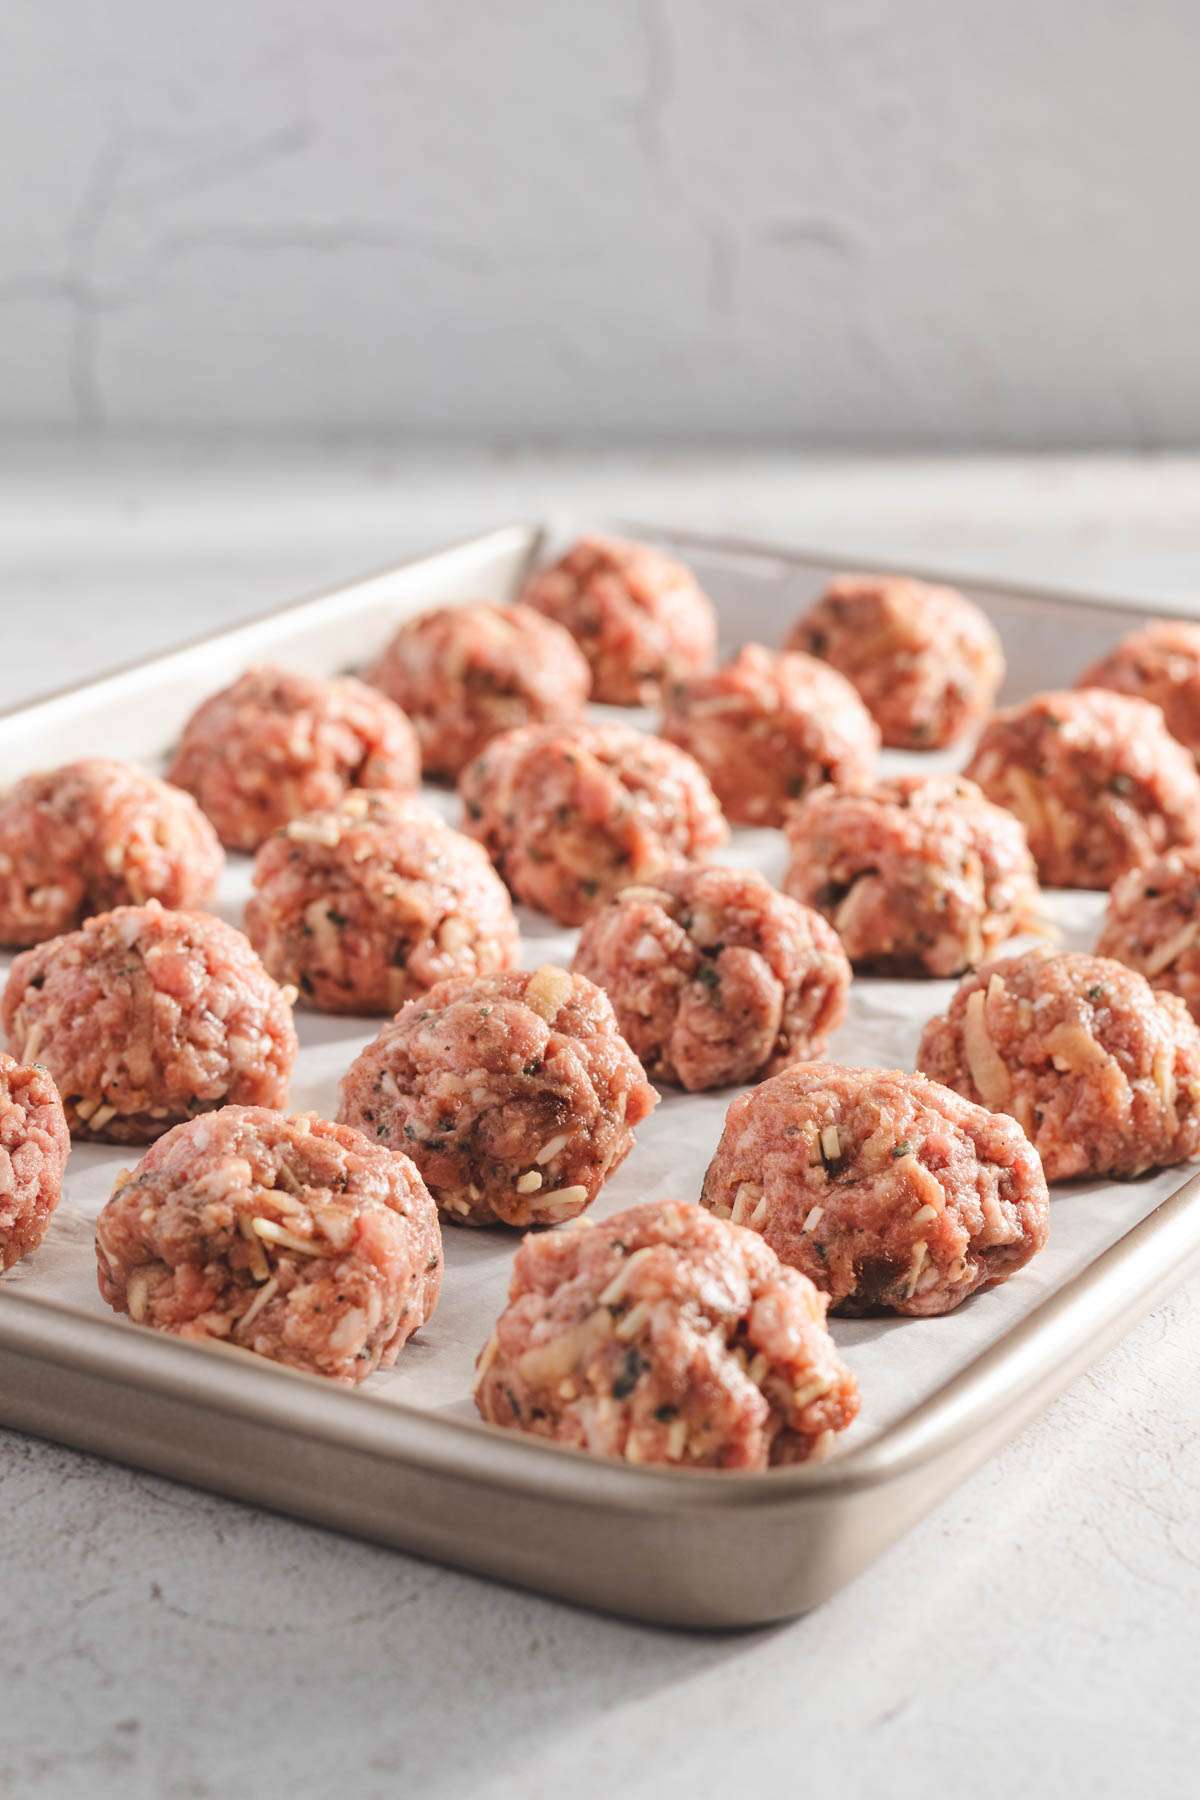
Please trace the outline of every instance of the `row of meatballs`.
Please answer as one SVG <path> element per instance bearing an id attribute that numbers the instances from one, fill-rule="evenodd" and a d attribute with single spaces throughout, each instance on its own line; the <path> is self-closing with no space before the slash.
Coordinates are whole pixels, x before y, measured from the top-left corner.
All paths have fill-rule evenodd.
<path id="1" fill-rule="evenodd" d="M 93 760 L 26 779 L 0 804 L 0 943 L 27 946 L 114 905 L 157 897 L 167 906 L 203 905 L 213 891 L 225 847 L 253 852 L 283 827 L 361 791 L 410 795 L 421 774 L 459 779 L 466 832 L 483 842 L 514 895 L 566 925 L 579 925 L 612 894 L 678 861 L 704 859 L 726 836 L 726 821 L 786 826 L 793 851 L 787 890 L 832 918 L 856 963 L 901 973 L 955 974 L 1026 924 L 1037 897 L 1028 852 L 1045 884 L 1105 888 L 1166 852 L 1200 853 L 1200 781 L 1191 752 L 1200 741 L 1200 627 L 1155 625 L 1120 647 L 1071 692 L 1045 694 L 990 718 L 967 770 L 973 789 L 875 781 L 878 742 L 945 744 L 986 716 L 1004 665 L 991 625 L 960 594 L 895 577 L 844 577 L 796 625 L 783 654 L 748 644 L 725 666 L 711 670 L 712 635 L 678 623 L 712 614 L 689 572 L 644 547 L 589 539 L 527 586 L 528 605 L 444 607 L 404 625 L 363 682 L 255 668 L 204 702 L 188 722 L 164 787 L 121 765 Z M 661 736 L 581 720 L 587 691 L 630 697 L 612 673 L 622 657 L 638 697 L 662 695 Z M 315 1003 L 381 1011 L 396 1004 L 380 972 L 348 968 Z M 263 932 L 278 888 L 294 902 L 278 846 L 264 871 Z M 913 866 L 904 885 L 879 866 L 898 855 Z M 280 905 L 279 929 L 304 937 Z"/>
<path id="2" fill-rule="evenodd" d="M 781 894 L 760 877 L 707 864 L 726 836 L 725 822 L 702 771 L 682 750 L 624 724 L 514 728 L 472 761 L 462 775 L 463 831 L 452 830 L 411 790 L 348 788 L 334 804 L 286 820 L 258 848 L 244 926 L 269 973 L 319 1011 L 387 1015 L 443 978 L 492 975 L 517 966 L 520 942 L 510 893 L 565 923 L 583 924 L 576 965 L 612 996 L 625 1034 L 652 1075 L 694 1090 L 751 1080 L 814 1053 L 843 1015 L 849 968 L 901 976 L 959 976 L 1045 924 L 1038 874 L 1021 820 L 965 777 L 905 775 L 860 789 L 822 785 L 794 804 L 784 825 L 791 854 Z M 113 760 L 90 759 L 26 778 L 0 803 L 0 942 L 33 944 L 32 956 L 83 917 L 153 900 L 186 912 L 212 899 L 222 851 L 191 795 Z M 1139 863 L 1115 882 L 1099 948 L 1200 1007 L 1200 846 L 1185 844 Z M 121 1091 L 107 1091 L 96 1103 L 135 1116 L 143 1070 Z M 157 1084 L 171 1074 L 156 1053 Z M 78 1098 L 98 1098 L 91 1082 Z"/>
<path id="3" fill-rule="evenodd" d="M 387 1366 L 434 1310 L 442 1277 L 440 1222 L 512 1194 L 521 1220 L 568 1226 L 526 1238 L 515 1260 L 508 1304 L 477 1364 L 476 1400 L 485 1419 L 631 1460 L 746 1468 L 818 1455 L 857 1412 L 857 1391 L 825 1328 L 826 1310 L 940 1314 L 1020 1269 L 1046 1242 L 1049 1208 L 1045 1171 L 1023 1125 L 1054 1116 L 1066 1142 L 1078 1133 L 1121 1174 L 1194 1155 L 1200 1147 L 1200 1033 L 1177 998 L 1155 996 L 1141 977 L 1101 958 L 1028 956 L 984 968 L 927 1029 L 920 1059 L 946 1081 L 806 1060 L 734 1100 L 697 1206 L 675 1201 L 635 1207 L 594 1227 L 578 1216 L 624 1156 L 656 1099 L 603 994 L 582 976 L 557 968 L 440 985 L 406 1006 L 347 1073 L 338 1124 L 265 1106 L 224 1105 L 172 1127 L 117 1184 L 96 1229 L 102 1295 L 138 1322 L 193 1339 L 221 1341 L 346 1382 Z M 9 1175 L 9 1255 L 44 1232 L 67 1158 L 67 1117 L 47 1069 L 5 1058 L 0 1075 L 0 1129 Z M 173 915 L 149 908 L 161 936 L 145 950 L 148 971 L 159 974 L 156 946 L 180 963 L 180 939 L 167 943 Z M 1095 1132 L 1086 1113 L 1101 1094 L 1106 1111 Z M 127 908 L 109 917 L 131 938 Z"/>
<path id="4" fill-rule="evenodd" d="M 606 1173 L 606 1117 L 623 1128 L 645 1076 L 692 1092 L 759 1081 L 822 1056 L 846 1013 L 852 967 L 836 931 L 821 914 L 774 890 L 759 872 L 684 864 L 622 891 L 586 922 L 568 975 L 599 1005 L 583 1036 L 616 1049 L 606 1072 L 617 1087 L 611 1107 L 590 1071 L 593 1107 L 556 1071 L 553 1107 L 587 1129 L 587 1175 L 577 1179 L 547 1119 L 524 1120 L 515 1104 L 547 1087 L 533 1043 L 512 1096 L 503 1091 L 519 1041 L 507 1016 L 497 1045 L 487 1011 L 471 1014 L 471 995 L 515 981 L 519 940 L 506 895 L 477 847 L 430 816 L 415 825 L 426 852 L 410 907 L 423 929 L 404 945 L 404 967 L 384 967 L 393 1016 L 347 1078 L 364 1127 L 391 1142 L 401 1126 L 446 1214 L 470 1223 L 524 1224 L 567 1217 L 589 1205 Z M 299 989 L 281 980 L 270 931 L 265 962 L 245 935 L 216 916 L 148 903 L 96 914 L 78 930 L 40 943 L 15 958 L 0 1007 L 11 1052 L 53 1076 L 73 1136 L 130 1145 L 152 1141 L 172 1125 L 225 1104 L 281 1105 L 298 1051 L 291 1010 Z M 1120 1176 L 1190 1158 L 1190 1123 L 1176 1146 L 1168 1126 L 1190 1090 L 1187 1062 L 1173 1076 L 1172 1041 L 1188 1053 L 1196 1027 L 1186 1000 L 1130 967 L 1119 891 L 1094 956 L 1034 952 L 998 960 L 976 955 L 944 1019 L 931 1021 L 922 1037 L 921 1066 L 940 1081 L 1018 1119 L 1055 1180 L 1090 1174 Z M 483 946 L 436 904 L 443 863 L 465 856 L 473 882 L 495 902 L 497 919 Z M 309 969 L 331 968 L 344 930 L 326 885 L 320 899 L 294 911 L 311 939 Z M 286 865 L 307 892 L 316 880 L 307 837 L 290 837 L 306 819 L 284 829 Z M 345 838 L 316 846 L 323 855 L 361 842 L 382 861 L 376 820 L 369 835 L 356 808 L 339 822 Z M 507 1181 L 512 1139 L 523 1146 L 532 1130 L 538 1154 L 517 1187 Z M 1164 956 L 1185 934 L 1147 944 L 1154 981 L 1179 980 Z M 1163 1129 L 1134 1105 L 1137 1082 L 1149 1080 L 1163 1099 Z M 495 1057 L 499 1086 L 466 1078 L 477 1061 Z M 1153 912 L 1171 903 L 1157 890 L 1139 903 Z M 256 938 L 261 895 L 246 910 Z M 319 977 L 302 974 L 308 993 L 321 996 Z M 414 819 L 400 818 L 401 843 L 407 846 Z M 495 1138 L 495 1169 L 481 1152 Z M 303 876 L 292 869 L 297 848 L 304 854 Z"/>

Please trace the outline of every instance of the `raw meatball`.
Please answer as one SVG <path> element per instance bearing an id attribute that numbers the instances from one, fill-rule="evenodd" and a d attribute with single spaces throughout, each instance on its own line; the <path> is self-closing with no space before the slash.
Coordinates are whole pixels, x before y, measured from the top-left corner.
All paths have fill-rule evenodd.
<path id="1" fill-rule="evenodd" d="M 1125 638 L 1114 650 L 1091 665 L 1078 682 L 1079 687 L 1109 689 L 1139 697 L 1161 707 L 1168 730 L 1200 760 L 1200 625 L 1179 621 L 1162 621 L 1149 624 Z"/>
<path id="2" fill-rule="evenodd" d="M 893 575 L 853 574 L 837 579 L 791 631 L 786 647 L 819 656 L 841 671 L 854 685 L 878 725 L 885 745 L 916 749 L 942 747 L 960 740 L 991 708 L 1006 671 L 999 637 L 985 614 L 955 590 Z"/>
<path id="3" fill-rule="evenodd" d="M 921 1039 L 918 1064 L 929 1075 L 995 1111 L 1015 1116 L 1039 1152 L 1050 1182 L 1088 1175 L 1131 1177 L 1150 1169 L 1191 1160 L 1200 1155 L 1200 1031 L 1177 995 L 1155 993 L 1144 977 L 1110 959 L 1078 953 L 1046 955 L 1034 953 L 991 963 L 964 978 L 946 1014 L 929 1021 Z"/>
<path id="4" fill-rule="evenodd" d="M 60 1097 L 46 1068 L 36 1065 L 26 1066 L 0 1051 L 0 1272 L 9 1268 L 42 1243 L 61 1194 L 61 1185 L 70 1147 L 68 1130 Z"/>
<path id="5" fill-rule="evenodd" d="M 507 730 L 530 723 L 570 724 L 580 715 L 591 686 L 590 668 L 567 630 L 529 606 L 478 603 L 442 607 L 404 624 L 365 677 L 403 708 L 418 733 L 425 776 L 452 780 L 492 739 Z"/>
<path id="6" fill-rule="evenodd" d="M 653 880 L 663 869 L 688 860 L 703 860 L 728 837 L 727 827 L 709 782 L 696 762 L 671 744 L 623 725 L 582 726 L 570 733 L 550 728 L 521 728 L 498 739 L 465 770 L 459 787 L 464 806 L 464 829 L 484 843 L 515 896 L 565 925 L 578 925 L 615 892 L 633 882 Z"/>
<path id="7" fill-rule="evenodd" d="M 812 1062 L 792 1068 L 735 1101 L 705 1179 L 702 1202 L 719 1216 L 759 1231 L 782 1260 L 811 1277 L 840 1312 L 858 1314 L 882 1308 L 914 1316 L 945 1314 L 980 1289 L 1003 1283 L 1044 1246 L 1049 1226 L 1049 1196 L 1039 1160 L 1017 1124 L 917 1075 Z"/>
<path id="8" fill-rule="evenodd" d="M 446 826 L 417 800 L 381 792 L 349 793 L 338 807 L 292 821 L 260 847 L 254 869 L 255 892 L 246 908 L 246 932 L 273 977 L 296 988 L 316 1009 L 332 1012 L 393 1013 L 406 1000 L 447 977 L 486 975 L 516 966 L 519 950 L 517 927 L 507 891 L 479 844 Z"/>
<path id="9" fill-rule="evenodd" d="M 984 731 L 966 772 L 990 798 L 1022 819 L 1043 883 L 1053 886 L 1106 889 L 1124 870 L 1145 862 L 1168 847 L 1200 836 L 1200 779 L 1191 755 L 1167 733 L 1160 709 L 1144 701 L 1095 689 L 1042 694 L 994 716 Z"/>
<path id="10" fill-rule="evenodd" d="M 704 768 L 729 819 L 751 825 L 781 825 L 791 803 L 820 784 L 857 785 L 872 777 L 879 743 L 879 732 L 851 685 L 829 666 L 803 654 L 779 654 L 751 643 L 717 671 L 672 684 L 667 691 L 661 735 L 690 752 Z"/>
<path id="11" fill-rule="evenodd" d="M 520 598 L 571 632 L 592 670 L 592 696 L 596 701 L 630 705 L 654 703 L 664 681 L 710 666 L 716 654 L 717 632 L 714 608 L 687 567 L 648 546 L 599 536 L 581 538 L 560 561 L 532 576 Z"/>
<path id="12" fill-rule="evenodd" d="M 309 1114 L 289 1117 L 263 1108 L 231 1106 L 178 1126 L 151 1148 L 133 1171 L 122 1171 L 96 1226 L 99 1289 L 106 1303 L 140 1323 L 189 1339 L 226 1341 L 281 1363 L 350 1385 L 394 1364 L 403 1345 L 435 1310 L 442 1278 L 442 1251 L 437 1212 L 411 1160 L 373 1143 L 356 1131 Z"/>
<path id="13" fill-rule="evenodd" d="M 27 946 L 71 929 L 86 916 L 125 903 L 140 903 L 154 898 L 171 907 L 203 906 L 212 896 L 224 861 L 217 835 L 191 795 L 133 767 L 114 760 L 92 757 L 23 778 L 0 802 L 0 943 Z"/>
<path id="14" fill-rule="evenodd" d="M 228 848 L 252 853 L 274 829 L 305 813 L 336 804 L 350 787 L 410 790 L 420 778 L 420 754 L 416 733 L 404 714 L 387 697 L 353 677 L 325 680 L 269 667 L 248 669 L 233 685 L 208 698 L 188 720 L 169 776 L 196 796 Z"/>
<path id="15" fill-rule="evenodd" d="M 856 794 L 823 787 L 807 797 L 791 813 L 786 826 L 792 859 L 783 883 L 786 891 L 800 901 L 820 909 L 835 927 L 854 966 L 895 975 L 953 976 L 985 959 L 1011 937 L 1037 927 L 1040 897 L 1035 867 L 1020 820 L 986 800 L 975 784 L 962 778 L 901 776 Z"/>
<path id="16" fill-rule="evenodd" d="M 298 1048 L 287 997 L 270 977 L 242 934 L 215 916 L 165 910 L 155 901 L 141 907 L 120 908 L 88 920 L 82 929 L 27 950 L 14 961 L 3 999 L 3 1019 L 13 1054 L 45 1063 L 62 1095 L 72 1136 L 121 1143 L 149 1142 L 178 1121 L 229 1102 L 281 1106 Z"/>
<path id="17" fill-rule="evenodd" d="M 582 977 L 547 965 L 535 972 L 444 982 L 405 1006 L 353 1063 L 342 1084 L 341 1119 L 412 1156 L 445 1216 L 453 1223 L 529 1225 L 561 1222 L 582 1213 L 633 1147 L 633 1129 L 655 1106 L 658 1098 L 620 1032 L 607 996 Z"/>
<path id="18" fill-rule="evenodd" d="M 780 894 L 756 871 L 685 867 L 663 873 L 652 886 L 626 888 L 585 924 L 576 951 L 573 968 L 606 990 L 623 1034 L 651 1077 L 696 1090 L 758 1079 L 794 1062 L 819 1055 L 845 1015 L 850 968 L 837 936 L 819 915 Z"/>
<path id="19" fill-rule="evenodd" d="M 1200 845 L 1170 852 L 1142 868 L 1127 872 L 1116 884 L 1110 896 L 1104 924 L 1097 947 L 1097 955 L 1114 958 L 1144 975 L 1155 989 L 1176 993 L 1186 1002 L 1194 1018 L 1200 1020 Z"/>
<path id="20" fill-rule="evenodd" d="M 858 1389 L 826 1329 L 826 1298 L 802 1275 L 782 1265 L 759 1236 L 714 1219 L 692 1204 L 669 1200 L 632 1207 L 589 1228 L 525 1237 L 513 1262 L 508 1304 L 477 1364 L 476 1403 L 484 1419 L 597 1454 L 692 1467 L 752 1469 L 819 1459 L 859 1411 Z"/>

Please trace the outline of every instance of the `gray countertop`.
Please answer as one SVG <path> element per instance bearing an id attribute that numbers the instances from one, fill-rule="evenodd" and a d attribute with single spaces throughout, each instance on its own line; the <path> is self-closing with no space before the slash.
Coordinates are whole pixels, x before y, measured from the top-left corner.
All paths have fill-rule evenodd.
<path id="1" fill-rule="evenodd" d="M 1200 1755 L 1200 1288 L 1179 1292 L 932 1516 L 820 1612 L 788 1626 L 735 1636 L 690 1637 L 595 1617 L 4 1432 L 0 1439 L 0 1792 L 40 1796 L 477 1795 L 481 1796 L 793 1794 L 829 1781 L 844 1795 L 918 1796 L 959 1785 L 973 1796 L 1184 1796 Z M 1200 461 L 807 462 L 775 453 L 741 457 L 404 455 L 385 448 L 145 444 L 96 452 L 35 442 L 0 449 L 0 704 L 15 700 L 486 523 L 557 509 L 685 523 L 930 564 L 1145 595 L 1200 595 Z"/>

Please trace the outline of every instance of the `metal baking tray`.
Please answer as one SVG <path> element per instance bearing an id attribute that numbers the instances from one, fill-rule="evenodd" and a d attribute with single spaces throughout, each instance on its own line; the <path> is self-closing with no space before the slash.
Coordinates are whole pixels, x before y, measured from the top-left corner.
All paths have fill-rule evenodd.
<path id="1" fill-rule="evenodd" d="M 611 1611 L 675 1625 L 725 1627 L 767 1622 L 811 1608 L 847 1581 L 1044 1405 L 1200 1260 L 1200 1179 L 1177 1169 L 1138 1181 L 1056 1189 L 1050 1248 L 1016 1279 L 939 1320 L 835 1321 L 834 1331 L 863 1384 L 863 1417 L 829 1463 L 757 1474 L 670 1471 L 598 1459 L 478 1424 L 469 1401 L 471 1362 L 503 1300 L 512 1235 L 447 1230 L 447 1274 L 440 1311 L 388 1374 L 351 1393 L 232 1349 L 184 1344 L 109 1314 L 96 1295 L 90 1225 L 127 1150 L 76 1146 L 55 1225 L 41 1250 L 0 1280 L 0 1423 L 416 1553 Z M 435 602 L 513 595 L 528 565 L 566 532 L 519 524 L 440 551 L 0 716 L 0 780 L 98 749 L 159 767 L 191 706 L 254 659 L 328 673 L 366 661 L 402 617 Z M 685 557 L 718 604 L 725 639 L 778 642 L 794 614 L 844 563 L 835 558 L 640 526 L 636 531 Z M 1126 602 L 967 581 L 958 583 L 993 616 L 1007 643 L 1010 697 L 1071 680 L 1087 660 L 1146 615 Z M 693 1196 L 730 1096 L 667 1097 L 597 1204 L 602 1213 L 664 1192 Z M 909 1060 L 921 1019 L 942 1007 L 952 984 L 857 981 L 851 1019 L 833 1044 L 836 1056 L 870 1063 Z M 293 1105 L 332 1108 L 337 1078 L 378 1023 L 303 1014 Z M 1089 943 L 1103 896 L 1071 897 L 1058 906 L 1068 941 Z M 570 952 L 568 936 L 525 914 L 526 965 Z M 778 833 L 737 833 L 730 855 L 779 873 Z M 236 921 L 247 884 L 247 864 L 235 858 L 220 909 Z"/>

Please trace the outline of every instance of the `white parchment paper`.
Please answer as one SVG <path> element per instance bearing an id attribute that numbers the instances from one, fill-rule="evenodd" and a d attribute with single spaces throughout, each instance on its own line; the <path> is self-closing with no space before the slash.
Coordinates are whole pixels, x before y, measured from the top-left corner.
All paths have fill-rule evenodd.
<path id="1" fill-rule="evenodd" d="M 833 1321 L 833 1331 L 861 1382 L 862 1418 L 844 1441 L 863 1442 L 935 1389 L 1181 1185 L 1190 1171 L 1174 1169 L 1130 1183 L 1075 1184 L 1055 1190 L 1050 1244 L 1032 1265 L 1001 1288 L 977 1295 L 948 1317 L 926 1320 Z M 502 1305 L 516 1236 L 501 1229 L 473 1231 L 446 1227 L 446 1280 L 439 1309 L 428 1327 L 406 1347 L 394 1372 L 373 1377 L 365 1388 L 384 1404 L 399 1403 L 474 1417 L 469 1396 L 473 1361 Z M 0 1287 L 40 1296 L 111 1319 L 115 1330 L 141 1329 L 108 1313 L 96 1291 L 92 1226 L 117 1170 L 137 1160 L 132 1150 L 79 1145 L 72 1151 L 63 1200 L 44 1246 L 5 1277 Z M 697 1196 L 733 1091 L 688 1097 L 667 1089 L 657 1110 L 639 1130 L 635 1149 L 597 1201 L 595 1217 L 649 1198 Z M 948 1002 L 954 983 L 859 979 L 853 984 L 849 1018 L 832 1043 L 831 1055 L 846 1063 L 911 1069 L 923 1022 Z M 290 1096 L 293 1108 L 335 1114 L 339 1079 L 358 1050 L 375 1035 L 378 1021 L 338 1019 L 300 1011 L 297 1021 L 302 1048 Z M 1104 895 L 1051 894 L 1049 906 L 1065 947 L 1091 949 L 1099 927 Z M 526 911 L 521 914 L 524 966 L 570 961 L 575 936 Z M 774 831 L 738 831 L 725 860 L 758 867 L 777 881 L 784 863 L 783 837 Z M 219 909 L 237 924 L 249 885 L 249 861 L 233 858 Z M 887 756 L 885 766 L 934 768 L 946 759 Z M 429 798 L 452 821 L 458 813 L 454 796 L 430 789 Z"/>

